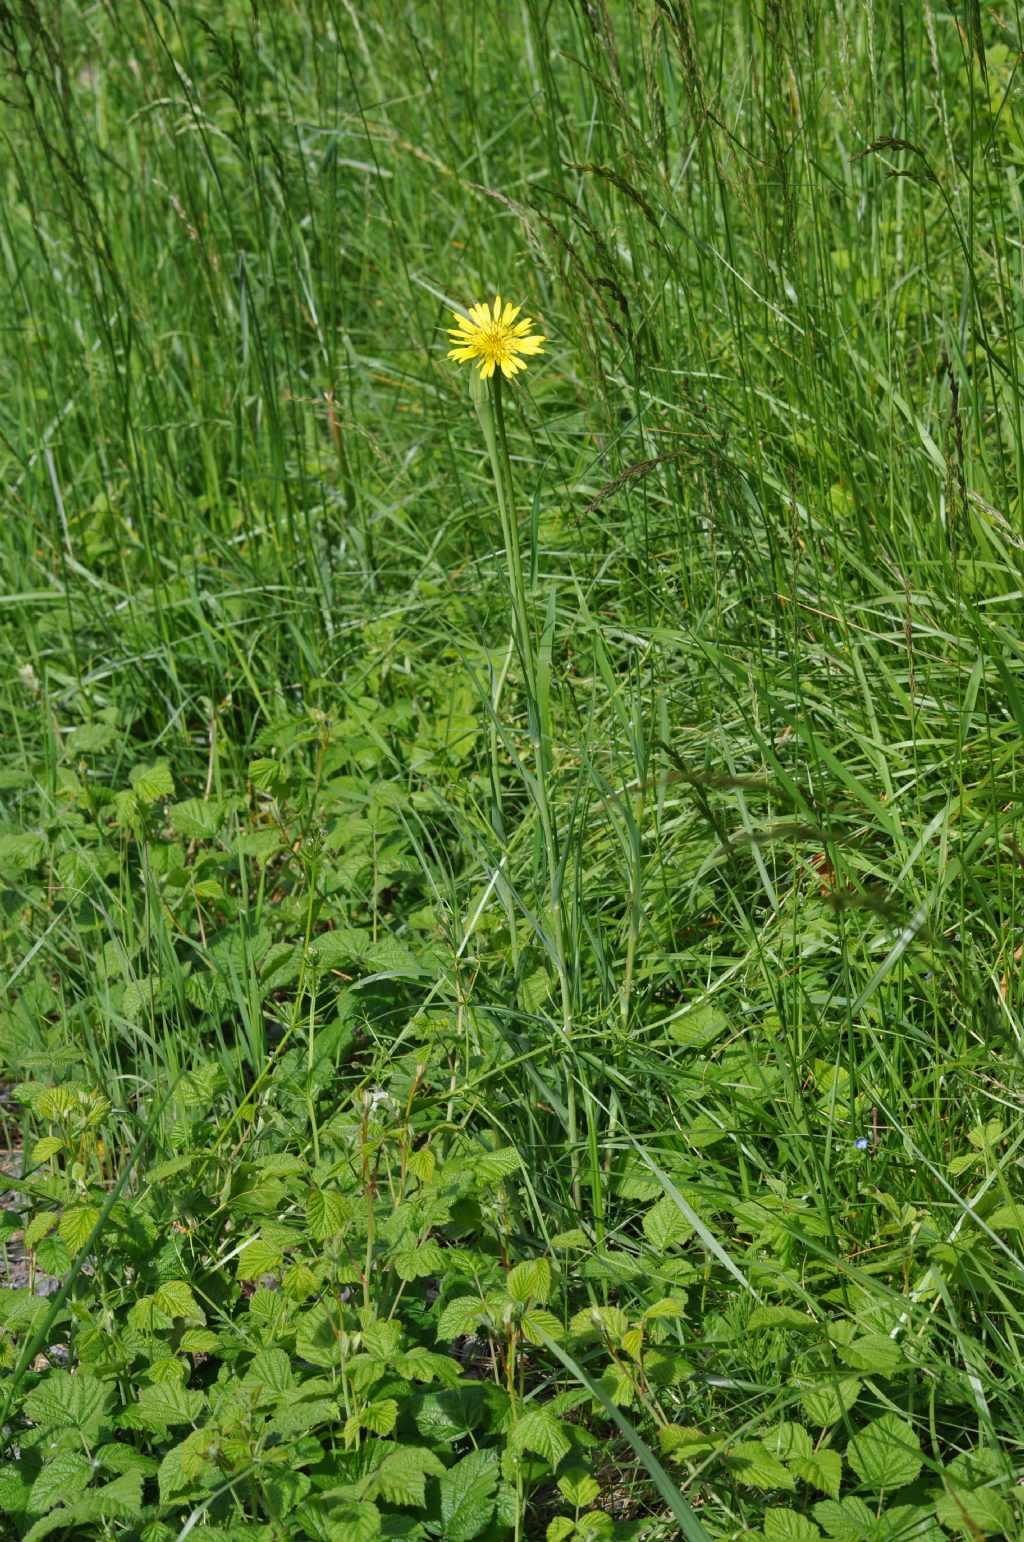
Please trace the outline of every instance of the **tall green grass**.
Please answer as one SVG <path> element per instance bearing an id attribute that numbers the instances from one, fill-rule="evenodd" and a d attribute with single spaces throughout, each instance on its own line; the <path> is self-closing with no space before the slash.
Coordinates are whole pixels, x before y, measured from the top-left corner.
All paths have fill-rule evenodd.
<path id="1" fill-rule="evenodd" d="M 0 783 L 6 846 L 0 1065 L 8 1082 L 76 1077 L 107 1094 L 110 1174 L 130 1154 L 160 1095 L 201 1063 L 224 1072 L 224 1148 L 261 1150 L 258 1112 L 287 1052 L 314 1064 L 325 1021 L 305 963 L 271 995 L 260 977 L 264 933 L 302 948 L 346 920 L 443 960 L 426 999 L 371 982 L 352 1007 L 360 1050 L 337 1069 L 337 1100 L 398 1075 L 430 1014 L 446 1013 L 459 1047 L 431 1107 L 523 1155 L 509 1248 L 524 1256 L 580 1226 L 590 1255 L 643 1255 L 642 1210 L 663 1195 L 693 1227 L 700 1271 L 683 1337 L 697 1367 L 671 1418 L 753 1438 L 794 1412 L 797 1364 L 773 1329 L 744 1334 L 750 1310 L 771 1300 L 915 1345 L 904 1381 L 865 1393 L 875 1414 L 896 1408 L 930 1431 L 935 1464 L 964 1445 L 990 1444 L 1015 1482 L 1022 1442 L 1019 1139 L 1021 1017 L 1019 763 L 1024 707 L 1020 629 L 1022 425 L 1017 340 L 1023 316 L 1019 17 L 1011 9 L 654 0 L 502 3 L 40 4 L 2 8 L 4 196 L 0 211 L 8 385 L 1 398 L 4 744 Z M 446 308 L 497 292 L 523 300 L 552 340 L 505 408 L 528 594 L 544 681 L 552 836 L 537 819 L 522 674 L 513 652 L 497 503 L 464 376 L 445 361 Z M 205 1014 L 188 981 L 219 924 L 186 883 L 179 910 L 162 886 L 200 853 L 233 902 L 215 1009 Z M 219 820 L 166 831 L 157 797 L 142 827 L 112 813 L 135 768 L 167 762 L 176 798 L 223 804 Z M 760 1525 L 760 1491 L 731 1487 L 707 1458 L 684 1474 L 716 1536 Z M 646 1302 L 668 1289 L 642 1274 L 614 1281 L 570 1268 L 579 1300 Z M 243 842 L 278 822 L 291 855 L 254 869 Z M 312 1100 L 284 1138 L 316 1150 L 321 1116 Z M 152 1134 L 151 1162 L 178 1150 L 172 1104 Z M 254 796 L 253 761 L 278 758 L 287 771 Z M 6 1115 L 12 1144 L 37 1129 Z"/>

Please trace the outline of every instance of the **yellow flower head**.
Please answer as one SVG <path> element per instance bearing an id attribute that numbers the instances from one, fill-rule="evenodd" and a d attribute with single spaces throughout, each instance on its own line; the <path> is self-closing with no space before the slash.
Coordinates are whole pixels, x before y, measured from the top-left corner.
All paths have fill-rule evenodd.
<path id="1" fill-rule="evenodd" d="M 529 334 L 534 322 L 529 318 L 516 322 L 521 307 L 507 304 L 503 307 L 500 295 L 495 298 L 492 311 L 484 304 L 477 304 L 469 308 L 468 318 L 453 312 L 457 327 L 448 330 L 453 345 L 447 357 L 462 362 L 479 361 L 480 378 L 490 378 L 498 365 L 507 379 L 526 367 L 526 359 L 520 355 L 532 356 L 541 352 L 545 336 Z"/>

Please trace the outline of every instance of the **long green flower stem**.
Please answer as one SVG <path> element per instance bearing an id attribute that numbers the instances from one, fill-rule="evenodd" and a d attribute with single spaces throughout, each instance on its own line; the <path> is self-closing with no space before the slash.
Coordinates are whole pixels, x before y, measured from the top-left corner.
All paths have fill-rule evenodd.
<path id="1" fill-rule="evenodd" d="M 523 674 L 527 702 L 528 730 L 533 753 L 534 775 L 527 778 L 527 789 L 537 811 L 544 845 L 548 884 L 546 918 L 549 930 L 549 947 L 559 985 L 563 1034 L 569 1039 L 573 1025 L 572 995 L 565 946 L 566 933 L 559 843 L 548 794 L 550 763 L 550 724 L 546 719 L 547 692 L 541 689 L 530 623 L 517 521 L 515 515 L 512 473 L 504 419 L 501 372 L 497 370 L 491 379 L 489 398 L 476 390 L 474 394 L 490 457 L 497 493 L 512 605 L 513 636 Z M 569 1140 L 572 1152 L 572 1184 L 574 1203 L 579 1204 L 576 1095 L 573 1073 L 567 1068 L 566 1104 Z"/>

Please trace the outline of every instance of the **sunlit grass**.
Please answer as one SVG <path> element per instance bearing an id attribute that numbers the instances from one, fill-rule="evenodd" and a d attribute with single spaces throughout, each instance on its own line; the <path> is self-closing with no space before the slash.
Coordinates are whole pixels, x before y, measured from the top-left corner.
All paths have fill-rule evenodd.
<path id="1" fill-rule="evenodd" d="M 692 1378 L 628 1412 L 653 1441 L 660 1421 L 707 1429 L 715 1445 L 673 1470 L 714 1536 L 750 1535 L 780 1498 L 721 1464 L 723 1448 L 800 1415 L 802 1352 L 778 1325 L 747 1331 L 750 1310 L 783 1305 L 829 1325 L 836 1372 L 866 1381 L 843 1437 L 889 1410 L 915 1421 L 934 1472 L 962 1447 L 992 1446 L 1005 1486 L 1019 1469 L 1022 1306 L 1019 1287 L 1020 837 L 1022 441 L 1016 341 L 1022 309 L 1016 41 L 993 15 L 980 38 L 930 9 L 663 4 L 384 6 L 307 1 L 286 6 L 84 6 L 0 25 L 10 67 L 0 119 L 9 151 L 1 229 L 9 384 L 1 402 L 4 742 L 0 784 L 5 891 L 0 1069 L 6 1083 L 78 1080 L 109 1097 L 103 1181 L 114 1181 L 168 1087 L 199 1066 L 217 1066 L 223 1151 L 318 1153 L 326 1107 L 392 1084 L 423 1121 L 518 1149 L 525 1174 L 499 1224 L 507 1257 L 559 1256 L 571 1306 L 613 1302 L 633 1317 L 678 1288 Z M 527 679 L 510 641 L 504 528 L 464 376 L 446 361 L 451 304 L 504 286 L 550 339 L 504 398 L 533 647 Z M 174 1104 L 154 1122 L 142 1168 L 180 1152 L 186 1115 Z M 12 1147 L 47 1132 L 13 1102 L 4 1117 Z M 348 928 L 360 938 L 324 963 L 316 939 Z M 523 1509 L 521 1536 L 543 1536 L 550 1503 Z M 677 1195 L 689 1240 L 660 1237 Z M 891 1377 L 878 1338 L 912 1346 Z M 275 1103 L 275 1086 L 303 1072 L 303 1096 Z M 530 744 L 549 735 L 539 799 Z M 582 1250 L 559 1254 L 550 1239 L 578 1228 Z"/>

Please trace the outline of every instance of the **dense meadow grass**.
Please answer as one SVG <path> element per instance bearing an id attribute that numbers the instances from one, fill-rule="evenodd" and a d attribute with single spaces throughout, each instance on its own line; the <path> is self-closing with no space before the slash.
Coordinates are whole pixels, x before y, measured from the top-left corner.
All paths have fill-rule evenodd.
<path id="1" fill-rule="evenodd" d="M 11 1190 L 0 1213 L 0 1536 L 162 1542 L 600 1539 L 891 1542 L 1024 1536 L 1021 803 L 1024 701 L 1021 330 L 1024 126 L 1018 7 L 808 0 L 16 0 L 0 7 L 3 523 L 0 527 L 0 1131 Z M 548 344 L 504 392 L 512 511 L 493 478 L 487 398 L 446 355 L 450 311 L 502 292 L 537 320 Z"/>

